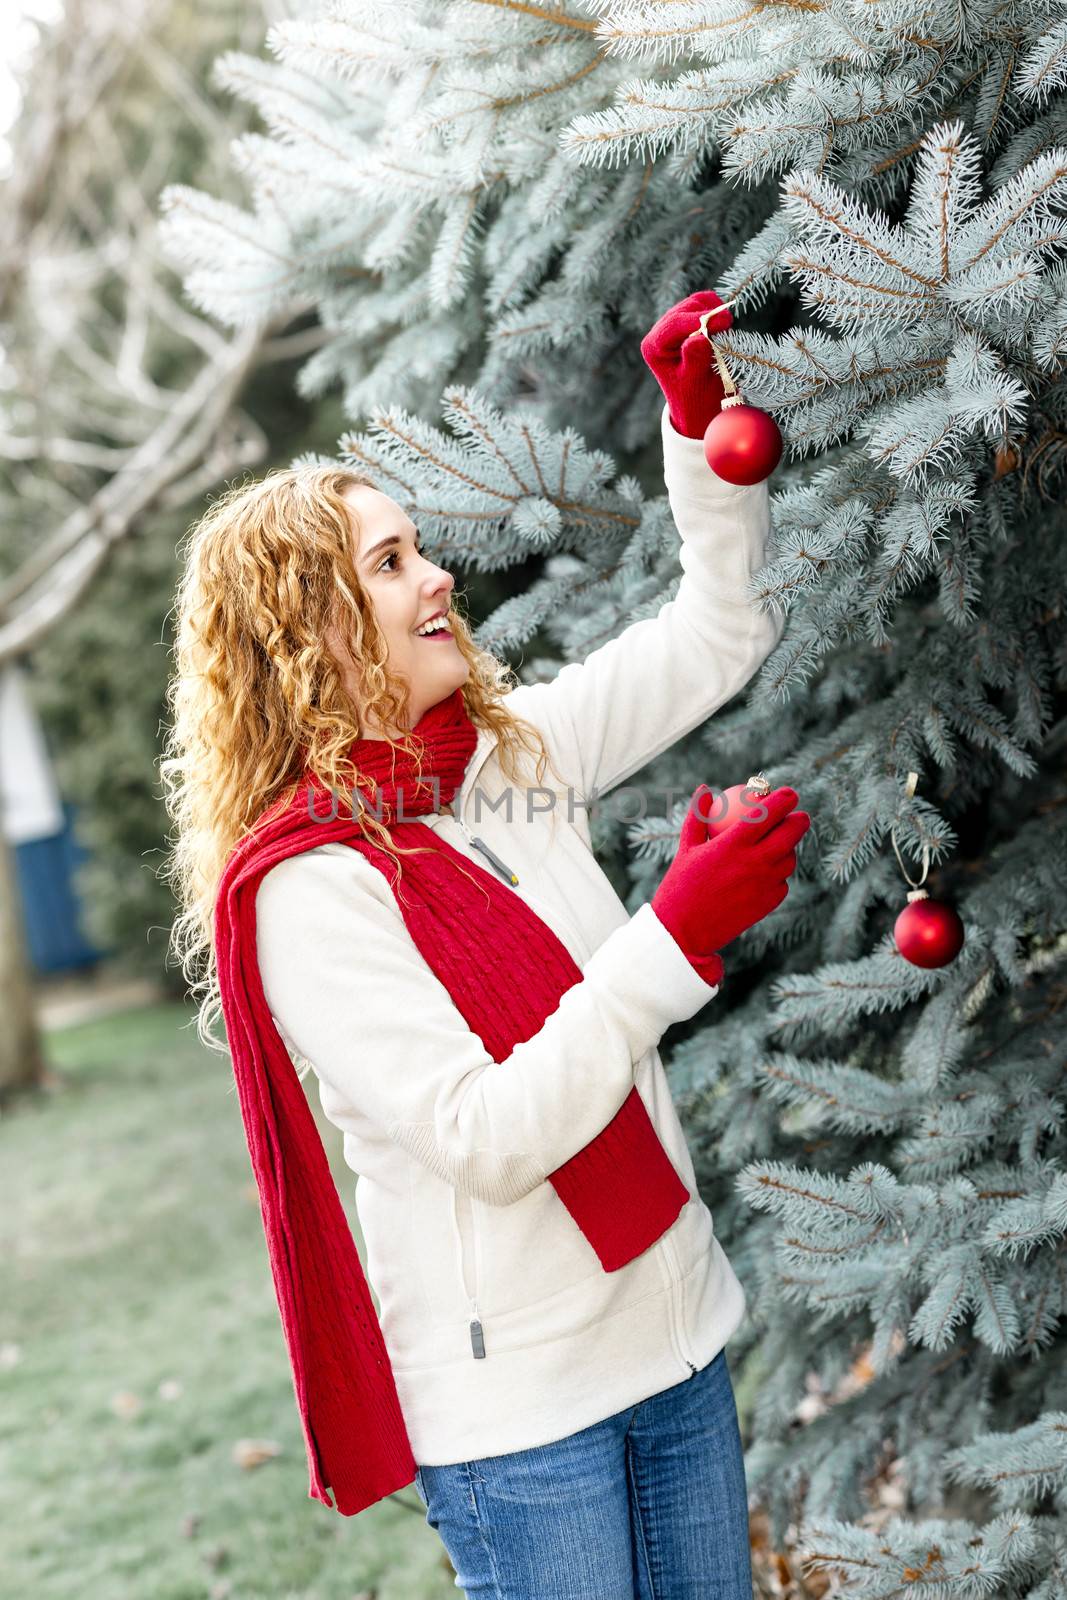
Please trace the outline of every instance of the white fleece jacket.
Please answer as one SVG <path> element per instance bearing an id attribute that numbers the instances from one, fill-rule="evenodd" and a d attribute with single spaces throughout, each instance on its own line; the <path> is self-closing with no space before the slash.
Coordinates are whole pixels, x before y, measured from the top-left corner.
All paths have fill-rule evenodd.
<path id="1" fill-rule="evenodd" d="M 584 972 L 537 1033 L 497 1065 L 413 944 L 386 878 L 355 849 L 330 843 L 279 863 L 264 876 L 257 894 L 257 951 L 267 1004 L 290 1051 L 313 1064 L 324 1114 L 344 1133 L 344 1159 L 354 1172 L 364 1257 L 415 1458 L 419 1466 L 452 1463 L 538 1446 L 571 1434 L 692 1375 L 718 1353 L 744 1316 L 745 1293 L 714 1233 L 656 1046 L 669 1024 L 690 1018 L 718 992 L 697 975 L 647 902 L 630 917 L 592 853 L 584 799 L 610 791 L 711 715 L 745 686 L 780 638 L 783 623 L 752 605 L 745 584 L 766 559 L 770 503 L 766 484 L 741 489 L 722 482 L 705 463 L 701 443 L 676 434 L 663 408 L 665 482 L 679 534 L 683 575 L 675 598 L 548 682 L 518 686 L 508 702 L 541 732 L 563 787 L 549 773 L 531 801 L 502 774 L 491 733 L 481 732 L 451 814 L 422 817 L 458 850 L 493 871 L 470 838 L 480 836 L 519 878 L 515 891 L 552 927 Z M 621 1269 L 606 1273 L 546 1176 L 596 1137 L 636 1084 L 657 1134 L 691 1197 L 660 1241 Z M 484 1357 L 470 1325 L 481 1321 Z"/>

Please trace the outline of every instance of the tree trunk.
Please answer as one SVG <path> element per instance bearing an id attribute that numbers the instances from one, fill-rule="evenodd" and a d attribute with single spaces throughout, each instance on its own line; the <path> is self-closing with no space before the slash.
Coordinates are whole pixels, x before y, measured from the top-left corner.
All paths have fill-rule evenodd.
<path id="1" fill-rule="evenodd" d="M 13 851 L 0 826 L 0 1106 L 17 1095 L 42 1086 L 45 1064 L 35 1012 L 32 973 L 25 946 L 23 914 Z"/>

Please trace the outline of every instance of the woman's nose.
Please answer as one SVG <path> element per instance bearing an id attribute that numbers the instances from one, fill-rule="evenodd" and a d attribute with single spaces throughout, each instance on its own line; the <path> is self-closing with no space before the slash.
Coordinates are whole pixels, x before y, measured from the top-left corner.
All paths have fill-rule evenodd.
<path id="1" fill-rule="evenodd" d="M 435 596 L 447 593 L 449 596 L 454 586 L 454 580 L 451 574 L 442 568 L 438 568 L 427 580 L 427 591 L 429 595 Z"/>

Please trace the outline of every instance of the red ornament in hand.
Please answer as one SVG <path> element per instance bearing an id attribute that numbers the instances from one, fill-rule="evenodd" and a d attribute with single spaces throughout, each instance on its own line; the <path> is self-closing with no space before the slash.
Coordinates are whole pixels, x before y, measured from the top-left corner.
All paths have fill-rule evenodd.
<path id="1" fill-rule="evenodd" d="M 751 777 L 746 785 L 734 785 L 721 792 L 713 792 L 713 801 L 706 811 L 700 814 L 707 822 L 707 834 L 710 839 L 723 832 L 742 817 L 750 814 L 753 807 L 758 805 L 771 791 L 771 784 L 761 773 Z"/>
<path id="2" fill-rule="evenodd" d="M 894 925 L 894 940 L 899 953 L 914 966 L 930 969 L 946 966 L 956 957 L 964 942 L 964 929 L 960 917 L 952 906 L 933 899 L 921 888 L 908 893 L 909 903 L 899 914 Z"/>
<path id="3" fill-rule="evenodd" d="M 773 417 L 761 409 L 742 402 L 733 404 L 729 396 L 723 403 L 723 408 L 712 418 L 703 436 L 704 455 L 710 468 L 722 479 L 736 485 L 751 486 L 769 477 L 780 461 L 783 448 L 782 435 Z"/>

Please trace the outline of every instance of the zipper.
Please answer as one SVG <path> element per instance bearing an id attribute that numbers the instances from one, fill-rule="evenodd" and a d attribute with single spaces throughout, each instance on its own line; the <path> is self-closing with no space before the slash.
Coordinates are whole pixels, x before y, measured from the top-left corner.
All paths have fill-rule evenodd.
<path id="1" fill-rule="evenodd" d="M 464 792 L 473 774 L 468 773 L 456 796 L 455 810 L 448 814 L 456 821 L 469 844 L 484 855 L 507 883 L 513 887 L 519 882 L 518 875 L 502 861 L 480 837 L 474 836 L 462 816 Z M 473 1316 L 468 1324 L 473 1358 L 485 1359 L 484 1335 L 477 1298 L 478 1237 L 474 1225 L 473 1206 L 468 1196 L 462 1196 L 470 1209 L 474 1244 L 475 1270 L 474 1292 L 468 1297 Z M 665 1236 L 662 1241 L 667 1259 L 670 1288 L 671 1313 L 677 1345 L 690 1369 L 691 1375 L 695 1375 L 698 1369 L 685 1353 L 674 1291 L 678 1282 L 672 1266 L 677 1260 L 672 1241 Z M 466 1289 L 462 1249 L 462 1237 L 454 1209 L 459 1192 L 453 1188 L 453 1220 L 456 1228 L 462 1288 Z M 571 932 L 577 947 L 584 951 L 586 947 L 584 939 L 579 938 L 568 921 L 566 925 Z M 537 902 L 526 895 L 525 900 L 535 910 Z"/>
<path id="2" fill-rule="evenodd" d="M 453 812 L 440 813 L 444 815 L 451 815 L 458 824 L 470 845 L 485 855 L 495 869 L 509 885 L 514 886 L 520 881 L 516 873 L 502 861 L 480 837 L 474 837 L 462 817 L 464 801 L 464 791 L 468 786 L 474 774 L 468 772 L 455 795 Z M 480 760 L 479 767 L 483 764 Z"/>
<path id="3" fill-rule="evenodd" d="M 502 861 L 480 837 L 473 836 L 467 825 L 458 814 L 455 819 L 472 847 L 478 850 L 487 857 L 499 874 L 512 886 L 518 885 L 519 881 L 517 874 Z"/>
<path id="4" fill-rule="evenodd" d="M 526 904 L 540 916 L 551 927 L 553 918 L 559 921 L 567 930 L 574 944 L 586 957 L 589 953 L 584 938 L 580 937 L 569 920 L 561 918 L 556 907 L 547 907 L 544 901 L 527 893 L 524 897 Z M 463 819 L 457 815 L 454 819 L 473 848 L 480 850 L 492 862 L 506 882 L 513 887 L 519 883 L 519 878 L 490 848 L 480 837 L 473 836 L 470 829 Z"/>
<path id="5" fill-rule="evenodd" d="M 683 1328 L 675 1297 L 676 1286 L 680 1284 L 680 1276 L 676 1277 L 674 1267 L 679 1263 L 673 1241 L 665 1234 L 661 1241 L 667 1263 L 670 1282 L 670 1301 L 672 1325 L 675 1333 L 677 1346 L 690 1369 L 691 1375 L 695 1375 L 698 1369 L 689 1357 L 683 1336 Z"/>
<path id="6" fill-rule="evenodd" d="M 469 1326 L 473 1358 L 484 1359 L 486 1354 L 483 1331 L 477 1299 L 477 1291 L 479 1278 L 480 1244 L 474 1211 L 474 1203 L 470 1196 L 464 1196 L 470 1216 L 473 1247 L 473 1287 L 470 1299 L 470 1304 L 473 1316 Z"/>
<path id="7" fill-rule="evenodd" d="M 468 1299 L 473 1316 L 468 1325 L 474 1359 L 484 1359 L 486 1355 L 483 1331 L 477 1299 L 479 1252 L 479 1241 L 474 1219 L 473 1203 L 470 1197 L 453 1188 L 452 1193 L 452 1212 L 457 1248 L 457 1255 L 461 1285 L 465 1292 L 466 1284 L 462 1231 L 458 1219 L 458 1205 L 461 1199 L 470 1212 L 474 1250 L 474 1288 Z"/>

